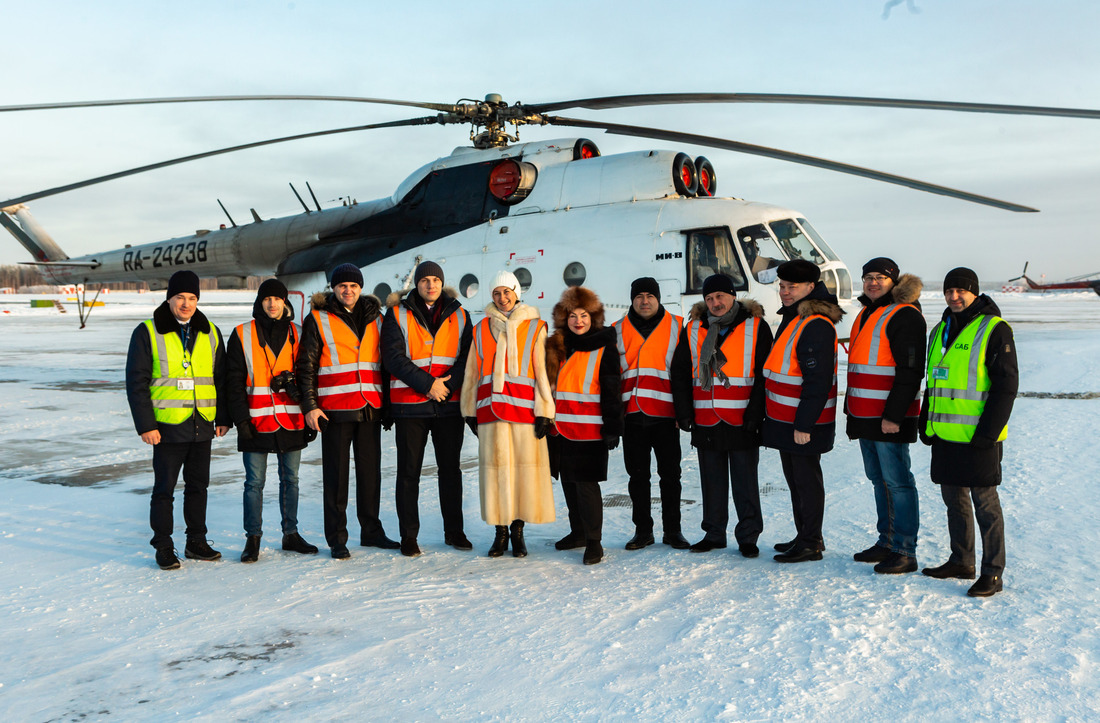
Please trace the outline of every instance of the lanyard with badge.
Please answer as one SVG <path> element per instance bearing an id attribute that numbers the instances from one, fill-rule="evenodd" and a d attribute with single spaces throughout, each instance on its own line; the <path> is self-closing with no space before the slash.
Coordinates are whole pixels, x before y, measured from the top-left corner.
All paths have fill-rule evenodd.
<path id="1" fill-rule="evenodd" d="M 185 324 L 181 326 L 181 334 L 184 358 L 182 366 L 186 373 L 190 373 L 189 370 L 191 366 L 190 357 L 190 351 L 188 350 L 189 332 L 189 324 Z M 177 381 L 177 391 L 194 391 L 195 387 L 195 382 L 193 378 L 179 378 Z"/>
<path id="2" fill-rule="evenodd" d="M 949 379 L 949 366 L 943 364 L 932 367 L 932 379 L 935 381 L 945 381 Z M 943 332 L 941 336 L 941 363 L 946 353 L 948 345 L 947 339 L 949 334 L 951 322 L 950 315 L 944 323 Z"/>

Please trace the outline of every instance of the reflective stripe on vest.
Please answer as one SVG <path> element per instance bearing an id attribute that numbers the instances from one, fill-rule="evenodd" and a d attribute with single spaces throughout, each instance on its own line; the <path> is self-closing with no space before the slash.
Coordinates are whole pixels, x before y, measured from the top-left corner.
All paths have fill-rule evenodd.
<path id="1" fill-rule="evenodd" d="M 239 325 L 236 330 L 244 351 L 247 371 L 246 381 L 250 419 L 256 430 L 262 433 L 271 433 L 280 428 L 291 430 L 301 430 L 305 428 L 304 420 L 300 407 L 283 391 L 273 392 L 270 387 L 271 379 L 285 371 L 293 371 L 298 348 L 299 337 L 294 323 L 288 325 L 288 337 L 276 358 L 267 343 L 261 346 L 256 329 L 256 320 L 249 323 Z"/>
<path id="2" fill-rule="evenodd" d="M 603 421 L 600 399 L 599 372 L 600 364 L 605 348 L 592 351 L 576 351 L 566 360 L 559 372 L 555 394 L 555 424 L 558 432 L 566 438 L 575 441 L 591 441 L 600 440 Z"/>
<path id="3" fill-rule="evenodd" d="M 742 425 L 754 382 L 754 355 L 760 320 L 755 317 L 750 317 L 727 333 L 719 347 L 726 360 L 720 370 L 727 376 L 723 382 L 714 374 L 710 390 L 703 389 L 700 371 L 701 348 L 709 330 L 702 327 L 702 319 L 689 322 L 688 338 L 692 361 L 694 422 L 702 426 L 714 426 L 721 421 L 736 426 Z"/>
<path id="4" fill-rule="evenodd" d="M 861 323 L 865 315 L 862 311 L 853 324 L 850 334 L 852 340 L 848 357 L 846 404 L 847 410 L 854 418 L 881 418 L 885 411 L 886 402 L 894 382 L 896 363 L 886 334 L 887 326 L 894 315 L 904 307 L 917 308 L 910 304 L 891 304 L 879 308 L 867 316 L 866 324 Z M 919 389 L 905 412 L 905 418 L 919 418 Z"/>
<path id="5" fill-rule="evenodd" d="M 536 388 L 535 370 L 532 356 L 538 334 L 546 329 L 545 321 L 537 319 L 530 319 L 519 323 L 516 328 L 517 338 L 512 342 L 518 345 L 518 357 L 519 369 L 511 369 L 506 356 L 504 372 L 503 387 L 500 391 L 493 391 L 493 373 L 497 342 L 493 337 L 490 326 L 490 320 L 486 318 L 479 322 L 474 331 L 473 344 L 478 362 L 479 378 L 476 403 L 476 417 L 479 424 L 500 421 L 533 425 L 535 421 L 534 409 Z"/>
<path id="6" fill-rule="evenodd" d="M 405 340 L 405 355 L 417 366 L 437 378 L 444 376 L 455 364 L 466 323 L 466 315 L 461 309 L 444 320 L 434 337 L 419 322 L 409 310 L 399 305 L 391 308 Z M 391 373 L 390 378 L 390 402 L 397 404 L 418 404 L 430 401 L 428 397 L 417 392 Z M 456 387 L 451 398 L 456 400 L 460 394 L 460 387 Z"/>
<path id="7" fill-rule="evenodd" d="M 156 422 L 167 424 L 180 424 L 188 420 L 196 410 L 203 419 L 212 422 L 216 416 L 216 389 L 214 381 L 214 362 L 219 340 L 215 327 L 211 326 L 211 334 L 197 332 L 193 349 L 190 353 L 183 346 L 182 339 L 178 333 L 161 334 L 156 331 L 154 322 L 150 319 L 144 322 L 150 337 L 152 357 L 152 372 L 150 384 L 150 393 Z"/>
<path id="8" fill-rule="evenodd" d="M 803 379 L 796 352 L 797 343 L 806 325 L 816 319 L 824 320 L 836 329 L 831 319 L 823 315 L 817 314 L 800 318 L 798 322 L 789 324 L 773 345 L 765 364 L 766 414 L 768 418 L 793 425 L 801 395 Z M 815 424 L 831 424 L 835 422 L 837 389 L 837 341 L 834 334 L 834 363 L 832 385 L 827 401 Z"/>
<path id="9" fill-rule="evenodd" d="M 977 424 L 986 404 L 991 383 L 985 363 L 986 350 L 991 332 L 1004 319 L 988 315 L 979 315 L 959 333 L 950 348 L 945 349 L 943 343 L 944 322 L 939 323 L 930 336 L 927 381 L 929 405 L 926 433 L 945 441 L 967 443 L 973 439 Z M 947 379 L 936 379 L 936 369 L 946 369 Z M 997 440 L 1002 442 L 1007 436 L 1007 424 L 999 433 Z"/>
<path id="10" fill-rule="evenodd" d="M 315 309 L 312 314 L 317 324 L 323 345 L 317 376 L 317 405 L 324 411 L 348 411 L 361 409 L 367 406 L 382 408 L 382 378 L 380 358 L 380 345 L 381 316 L 366 326 L 362 340 L 342 319 L 324 311 Z"/>
<path id="11" fill-rule="evenodd" d="M 613 325 L 616 331 L 622 381 L 621 388 L 625 414 L 641 412 L 649 416 L 671 418 L 675 416 L 669 372 L 683 322 L 682 317 L 666 312 L 664 317 L 647 337 L 643 337 L 625 316 Z"/>

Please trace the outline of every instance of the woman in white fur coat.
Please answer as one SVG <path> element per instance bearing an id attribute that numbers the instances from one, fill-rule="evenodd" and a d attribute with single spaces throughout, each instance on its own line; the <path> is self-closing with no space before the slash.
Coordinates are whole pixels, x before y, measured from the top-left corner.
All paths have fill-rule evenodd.
<path id="1" fill-rule="evenodd" d="M 485 308 L 485 318 L 476 325 L 461 390 L 461 413 L 479 440 L 479 476 L 482 519 L 495 526 L 495 539 L 487 555 L 501 557 L 511 543 L 513 557 L 528 555 L 523 535 L 524 522 L 547 523 L 555 521 L 552 487 L 546 437 L 553 424 L 554 404 L 545 364 L 546 323 L 540 319 L 538 309 L 520 302 L 520 284 L 512 272 L 497 272 L 491 286 L 493 302 Z"/>

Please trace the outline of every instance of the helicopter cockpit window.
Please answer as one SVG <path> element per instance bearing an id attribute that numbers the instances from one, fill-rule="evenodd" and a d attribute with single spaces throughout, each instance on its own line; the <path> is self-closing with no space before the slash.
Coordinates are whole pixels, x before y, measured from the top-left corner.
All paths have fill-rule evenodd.
<path id="1" fill-rule="evenodd" d="M 830 261 L 841 261 L 835 253 L 825 242 L 820 235 L 805 218 L 798 218 L 797 222 L 820 250 Z"/>
<path id="2" fill-rule="evenodd" d="M 732 246 L 728 230 L 723 228 L 691 231 L 686 232 L 688 255 L 688 285 L 687 293 L 701 293 L 704 281 L 710 276 L 717 273 L 724 273 L 732 279 L 735 290 L 742 291 L 747 290 L 747 282 L 739 259 Z"/>
<path id="3" fill-rule="evenodd" d="M 761 224 L 742 228 L 738 232 L 738 240 L 747 263 L 754 278 L 761 283 L 773 283 L 777 280 L 776 269 L 786 258 L 765 226 Z"/>
<path id="4" fill-rule="evenodd" d="M 790 259 L 804 259 L 821 266 L 829 260 L 811 243 L 809 238 L 793 220 L 774 221 L 769 224 L 778 241 L 779 245 Z"/>

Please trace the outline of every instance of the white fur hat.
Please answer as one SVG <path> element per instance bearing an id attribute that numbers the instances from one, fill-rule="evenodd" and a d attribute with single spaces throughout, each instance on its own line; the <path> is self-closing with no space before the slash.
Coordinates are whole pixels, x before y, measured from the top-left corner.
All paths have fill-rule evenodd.
<path id="1" fill-rule="evenodd" d="M 517 299 L 521 297 L 521 289 L 517 277 L 512 273 L 505 270 L 497 272 L 493 278 L 490 288 L 490 292 L 496 288 L 503 287 L 511 289 L 515 292 Z"/>

